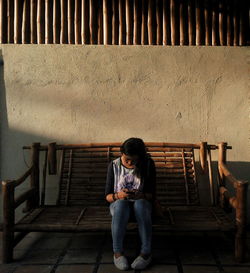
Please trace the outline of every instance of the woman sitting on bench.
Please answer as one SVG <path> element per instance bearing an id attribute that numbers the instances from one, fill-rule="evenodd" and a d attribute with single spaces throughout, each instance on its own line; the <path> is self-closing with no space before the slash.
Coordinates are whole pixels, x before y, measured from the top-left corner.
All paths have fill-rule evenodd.
<path id="1" fill-rule="evenodd" d="M 152 229 L 152 209 L 155 198 L 155 184 L 156 174 L 154 162 L 146 151 L 145 145 L 142 139 L 138 138 L 129 138 L 124 142 L 120 148 L 121 153 L 120 157 L 110 162 L 107 173 L 107 178 L 105 192 L 106 199 L 110 204 L 110 213 L 112 216 L 112 223 L 111 227 L 112 233 L 114 258 L 114 263 L 117 268 L 121 270 L 125 270 L 129 269 L 128 259 L 124 256 L 123 246 L 123 242 L 126 230 L 127 224 L 131 216 L 135 217 L 138 224 L 138 228 L 141 241 L 141 254 L 135 259 L 131 265 L 132 269 L 143 269 L 150 264 L 152 257 L 151 251 Z"/>

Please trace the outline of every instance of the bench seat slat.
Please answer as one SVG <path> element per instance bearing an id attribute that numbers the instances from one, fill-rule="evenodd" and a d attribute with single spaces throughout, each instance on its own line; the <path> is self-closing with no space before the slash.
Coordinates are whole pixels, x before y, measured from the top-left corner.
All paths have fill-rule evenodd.
<path id="1" fill-rule="evenodd" d="M 20 220 L 15 226 L 15 231 L 29 230 L 30 231 L 39 231 L 46 230 L 66 232 L 67 231 L 75 231 L 110 230 L 111 218 L 108 206 L 94 206 L 86 208 L 83 215 L 79 218 L 79 216 L 85 208 L 81 206 L 77 207 L 71 206 L 72 207 L 62 206 L 58 207 L 52 206 L 45 206 L 42 213 L 37 213 L 42 209 L 40 208 L 36 209 L 27 216 Z M 174 230 L 231 230 L 235 228 L 235 224 L 222 209 L 211 207 L 204 207 L 192 206 L 188 207 L 180 206 L 171 206 L 170 209 L 174 224 L 170 222 L 167 207 L 165 213 L 165 218 L 161 220 L 156 219 L 153 225 L 153 229 Z M 162 225 L 157 226 L 157 222 L 164 221 L 166 225 Z M 135 223 L 128 223 L 131 227 L 136 228 L 137 224 Z M 34 219 L 31 221 L 27 221 L 27 219 Z"/>

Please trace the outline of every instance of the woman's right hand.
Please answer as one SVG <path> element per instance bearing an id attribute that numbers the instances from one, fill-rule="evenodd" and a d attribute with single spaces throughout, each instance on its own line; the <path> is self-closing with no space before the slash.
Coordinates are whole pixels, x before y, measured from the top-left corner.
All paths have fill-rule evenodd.
<path id="1" fill-rule="evenodd" d="M 117 193 L 118 197 L 118 198 L 123 200 L 128 198 L 129 196 L 128 192 L 127 194 L 128 189 L 123 189 Z"/>

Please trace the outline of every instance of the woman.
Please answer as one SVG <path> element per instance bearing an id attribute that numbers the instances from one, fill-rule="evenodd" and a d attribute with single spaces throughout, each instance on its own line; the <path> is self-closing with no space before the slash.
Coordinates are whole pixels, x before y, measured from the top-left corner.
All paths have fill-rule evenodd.
<path id="1" fill-rule="evenodd" d="M 112 225 L 111 225 L 113 244 L 113 249 L 114 255 L 113 257 L 115 266 L 121 270 L 127 270 L 129 266 L 127 258 L 123 254 L 123 240 L 125 235 L 127 224 L 131 214 L 133 213 L 138 224 L 139 233 L 142 245 L 141 246 L 141 254 L 135 259 L 131 265 L 132 269 L 144 269 L 152 260 L 151 250 L 152 228 L 152 205 L 155 199 L 155 177 L 156 175 L 154 162 L 146 151 L 145 145 L 142 139 L 138 138 L 129 138 L 120 146 L 121 156 L 110 162 L 108 168 L 105 192 L 106 199 L 110 204 L 110 213 L 112 216 Z"/>

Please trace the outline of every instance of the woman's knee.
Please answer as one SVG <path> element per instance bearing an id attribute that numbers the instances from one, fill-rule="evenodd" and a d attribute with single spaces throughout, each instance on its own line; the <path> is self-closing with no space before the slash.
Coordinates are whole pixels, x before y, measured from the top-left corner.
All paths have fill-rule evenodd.
<path id="1" fill-rule="evenodd" d="M 110 212 L 113 217 L 114 213 L 124 213 L 128 211 L 129 209 L 129 202 L 128 200 L 124 200 L 120 199 L 121 200 L 116 200 L 116 201 L 110 204 Z"/>
<path id="2" fill-rule="evenodd" d="M 134 204 L 134 209 L 135 213 L 138 212 L 142 213 L 146 211 L 150 212 L 151 214 L 152 209 L 152 205 L 148 200 L 144 199 L 139 199 L 135 201 Z"/>

